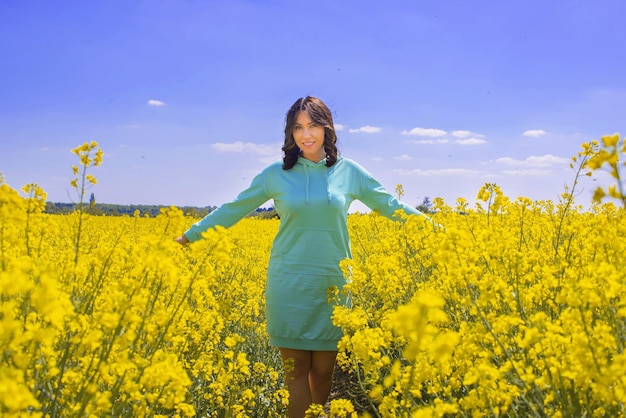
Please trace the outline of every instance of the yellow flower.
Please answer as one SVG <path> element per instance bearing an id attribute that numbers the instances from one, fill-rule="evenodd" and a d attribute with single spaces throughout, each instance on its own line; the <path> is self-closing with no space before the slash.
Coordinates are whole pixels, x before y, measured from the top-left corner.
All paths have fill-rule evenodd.
<path id="1" fill-rule="evenodd" d="M 346 399 L 333 399 L 330 403 L 330 417 L 345 417 L 356 418 L 357 414 L 351 401 Z"/>
<path id="2" fill-rule="evenodd" d="M 319 418 L 324 412 L 324 410 L 323 405 L 317 404 L 311 404 L 305 413 L 305 418 Z"/>
<path id="3" fill-rule="evenodd" d="M 623 197 L 618 189 L 616 184 L 613 184 L 609 186 L 607 191 L 609 196 L 616 199 L 620 199 Z"/>
<path id="4" fill-rule="evenodd" d="M 103 158 L 103 152 L 99 147 L 97 151 L 96 150 L 96 155 L 94 159 L 94 166 L 98 166 L 102 164 Z"/>
<path id="5" fill-rule="evenodd" d="M 593 202 L 600 203 L 602 200 L 606 195 L 606 194 L 603 188 L 601 187 L 597 187 L 594 191 L 593 196 L 592 198 Z"/>
<path id="6" fill-rule="evenodd" d="M 604 147 L 616 147 L 619 141 L 619 134 L 616 133 L 612 135 L 606 135 L 601 138 Z"/>

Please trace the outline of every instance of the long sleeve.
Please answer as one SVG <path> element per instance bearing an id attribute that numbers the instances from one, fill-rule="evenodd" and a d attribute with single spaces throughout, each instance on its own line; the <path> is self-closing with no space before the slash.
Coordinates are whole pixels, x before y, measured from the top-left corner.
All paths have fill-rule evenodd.
<path id="1" fill-rule="evenodd" d="M 356 198 L 362 202 L 371 209 L 377 211 L 387 218 L 394 219 L 394 215 L 397 210 L 402 210 L 408 215 L 413 214 L 426 217 L 424 218 L 431 219 L 420 211 L 399 200 L 390 193 L 368 172 L 362 167 L 355 163 L 359 177 L 357 181 L 358 189 Z"/>
<path id="2" fill-rule="evenodd" d="M 229 202 L 224 204 L 217 209 L 210 213 L 201 220 L 193 225 L 184 234 L 191 243 L 201 238 L 201 234 L 210 228 L 217 226 L 228 228 L 232 226 L 271 198 L 266 190 L 265 183 L 265 172 L 262 172 L 254 178 L 250 186 L 239 194 L 236 198 Z"/>
<path id="3" fill-rule="evenodd" d="M 359 199 L 360 200 L 371 209 L 377 211 L 388 218 L 393 219 L 394 215 L 397 210 L 402 210 L 408 215 L 414 214 L 427 217 L 422 212 L 399 200 L 386 190 L 377 180 L 370 176 L 364 183 L 363 194 Z"/>

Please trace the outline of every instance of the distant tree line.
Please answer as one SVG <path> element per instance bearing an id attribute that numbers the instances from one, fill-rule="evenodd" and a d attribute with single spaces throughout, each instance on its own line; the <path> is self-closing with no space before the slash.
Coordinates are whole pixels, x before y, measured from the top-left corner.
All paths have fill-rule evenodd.
<path id="1" fill-rule="evenodd" d="M 155 217 L 160 213 L 161 209 L 168 208 L 171 206 L 159 205 L 127 205 L 99 203 L 83 204 L 83 212 L 95 215 L 118 216 L 128 215 L 126 216 L 133 216 L 137 210 L 141 216 Z M 78 204 L 72 203 L 47 202 L 45 212 L 51 214 L 64 214 L 71 213 L 78 210 Z M 186 215 L 202 217 L 214 210 L 217 207 L 196 207 L 186 206 L 184 207 L 179 207 Z"/>
<path id="2" fill-rule="evenodd" d="M 154 217 L 160 214 L 162 209 L 166 209 L 170 207 L 165 205 L 131 205 L 111 204 L 90 202 L 89 204 L 83 204 L 83 211 L 92 215 L 113 216 L 134 216 L 135 212 L 139 211 L 140 216 Z M 78 203 L 46 202 L 46 207 L 45 212 L 49 214 L 66 214 L 74 212 L 78 210 Z M 201 218 L 218 208 L 215 206 L 199 207 L 187 206 L 177 207 L 187 216 Z M 274 208 L 259 208 L 247 216 L 254 216 L 266 219 L 274 218 L 278 216 Z"/>

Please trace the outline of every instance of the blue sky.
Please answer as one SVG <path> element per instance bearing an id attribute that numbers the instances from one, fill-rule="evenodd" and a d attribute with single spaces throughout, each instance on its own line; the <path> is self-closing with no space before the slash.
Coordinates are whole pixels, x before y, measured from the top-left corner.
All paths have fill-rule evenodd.
<path id="1" fill-rule="evenodd" d="M 90 171 L 99 181 L 91 191 L 99 203 L 216 206 L 235 197 L 267 163 L 279 158 L 285 112 L 296 99 L 310 94 L 322 98 L 333 111 L 342 155 L 357 160 L 391 191 L 402 183 L 407 204 L 419 205 L 425 197 L 442 197 L 452 207 L 460 196 L 472 202 L 484 183 L 497 183 L 507 196 L 555 200 L 575 178 L 568 164 L 583 143 L 607 134 L 626 132 L 626 2 L 621 0 L 577 1 L 514 0 L 366 1 L 214 1 L 186 0 L 34 1 L 0 0 L 0 171 L 9 185 L 17 189 L 28 183 L 37 183 L 48 192 L 48 200 L 58 202 L 77 201 L 69 184 L 76 159 L 70 150 L 86 141 L 97 140 L 104 152 L 103 165 Z M 588 204 L 594 186 L 607 180 L 605 175 L 582 182 L 577 202 Z"/>

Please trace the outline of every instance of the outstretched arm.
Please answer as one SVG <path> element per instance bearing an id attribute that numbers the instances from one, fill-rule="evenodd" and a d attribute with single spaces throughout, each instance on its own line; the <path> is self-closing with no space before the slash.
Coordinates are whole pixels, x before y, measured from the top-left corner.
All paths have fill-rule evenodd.
<path id="1" fill-rule="evenodd" d="M 182 235 L 174 240 L 182 245 L 199 240 L 204 232 L 210 228 L 221 226 L 225 228 L 231 227 L 244 217 L 270 199 L 265 187 L 264 173 L 260 173 L 254 179 L 249 187 L 238 195 L 235 199 L 223 205 L 206 216 L 201 220 L 193 225 Z"/>
<path id="2" fill-rule="evenodd" d="M 388 191 L 369 173 L 363 167 L 357 166 L 359 174 L 358 185 L 359 183 L 359 190 L 357 198 L 371 209 L 377 211 L 386 217 L 393 220 L 397 220 L 395 214 L 399 209 L 408 215 L 416 215 L 421 216 L 428 220 L 431 224 L 437 228 L 442 228 L 442 226 L 436 223 L 427 215 L 415 208 L 399 200 Z"/>

